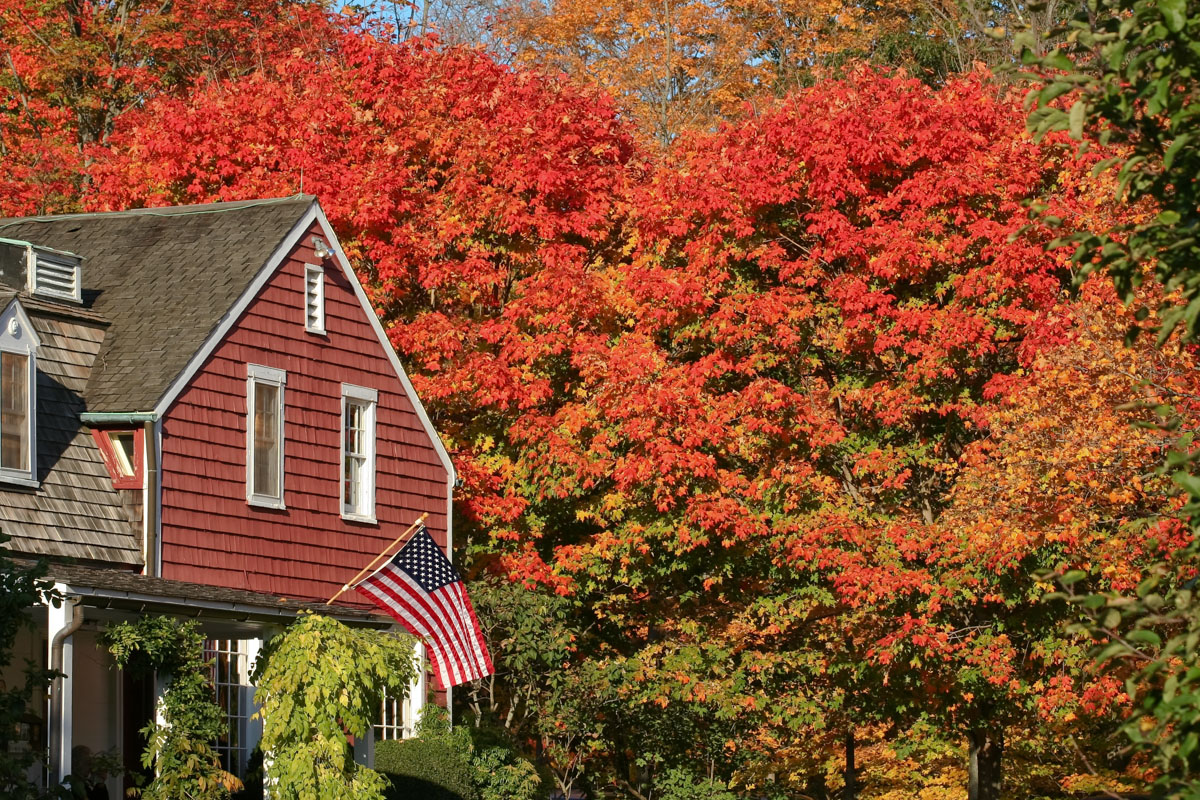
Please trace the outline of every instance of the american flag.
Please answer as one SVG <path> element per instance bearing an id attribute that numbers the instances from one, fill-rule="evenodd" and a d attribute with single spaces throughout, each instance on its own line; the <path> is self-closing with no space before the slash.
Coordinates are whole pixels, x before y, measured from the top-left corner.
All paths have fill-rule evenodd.
<path id="1" fill-rule="evenodd" d="M 427 531 L 423 524 L 393 558 L 354 587 L 382 608 L 412 634 L 425 640 L 433 670 L 443 690 L 493 673 L 493 666 L 474 611 L 460 576 Z"/>

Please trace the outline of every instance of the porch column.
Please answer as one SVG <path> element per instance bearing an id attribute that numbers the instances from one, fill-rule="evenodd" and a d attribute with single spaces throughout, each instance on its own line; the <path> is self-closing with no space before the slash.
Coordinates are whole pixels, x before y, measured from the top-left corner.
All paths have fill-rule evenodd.
<path id="1" fill-rule="evenodd" d="M 406 738 L 414 736 L 415 728 L 425 705 L 428 688 L 427 683 L 426 660 L 425 646 L 419 639 L 414 646 L 414 657 L 417 667 L 417 676 L 410 688 L 406 702 L 408 707 Z"/>
<path id="2" fill-rule="evenodd" d="M 253 709 L 246 722 L 245 739 L 245 750 L 248 761 L 250 753 L 261 741 L 263 720 L 255 714 L 260 709 L 255 697 L 255 689 L 250 679 L 250 674 L 264 645 L 264 639 L 260 638 L 246 639 L 243 644 L 245 655 L 244 695 L 247 708 Z"/>
<path id="3" fill-rule="evenodd" d="M 48 605 L 47 609 L 49 650 L 48 661 L 50 668 L 63 674 L 52 681 L 47 719 L 47 737 L 49 752 L 49 778 L 52 783 L 61 783 L 72 771 L 71 753 L 73 742 L 73 690 L 71 676 L 73 672 L 73 634 L 83 623 L 83 610 L 78 597 L 65 596 L 60 606 Z"/>

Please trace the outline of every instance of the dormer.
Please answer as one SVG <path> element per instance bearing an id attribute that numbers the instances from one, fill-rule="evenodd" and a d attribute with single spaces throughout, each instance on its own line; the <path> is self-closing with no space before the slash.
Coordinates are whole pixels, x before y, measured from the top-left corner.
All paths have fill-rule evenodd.
<path id="1" fill-rule="evenodd" d="M 27 291 L 30 295 L 50 300 L 82 303 L 81 258 L 75 254 L 19 240 L 0 238 L 0 283 L 15 289 Z"/>
<path id="2" fill-rule="evenodd" d="M 36 486 L 36 356 L 40 341 L 19 301 L 14 298 L 0 315 L 0 482 L 28 486 Z"/>

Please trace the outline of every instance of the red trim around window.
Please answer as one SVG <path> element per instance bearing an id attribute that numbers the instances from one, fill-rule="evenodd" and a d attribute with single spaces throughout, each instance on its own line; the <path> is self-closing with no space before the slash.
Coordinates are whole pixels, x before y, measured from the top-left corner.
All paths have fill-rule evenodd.
<path id="1" fill-rule="evenodd" d="M 113 481 L 114 489 L 142 489 L 144 482 L 144 428 L 134 429 L 92 429 L 91 433 L 99 449 L 103 461 Z M 112 440 L 111 434 L 132 433 L 134 437 L 133 475 L 123 475 L 119 466 L 120 462 L 115 451 L 116 446 Z"/>

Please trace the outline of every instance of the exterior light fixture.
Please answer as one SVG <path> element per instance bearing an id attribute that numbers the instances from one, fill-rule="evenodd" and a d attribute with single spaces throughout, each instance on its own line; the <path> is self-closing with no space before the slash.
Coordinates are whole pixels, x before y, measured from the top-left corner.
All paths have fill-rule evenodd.
<path id="1" fill-rule="evenodd" d="M 314 254 L 318 259 L 323 260 L 330 258 L 333 254 L 333 252 L 322 238 L 313 236 L 313 242 Z"/>

